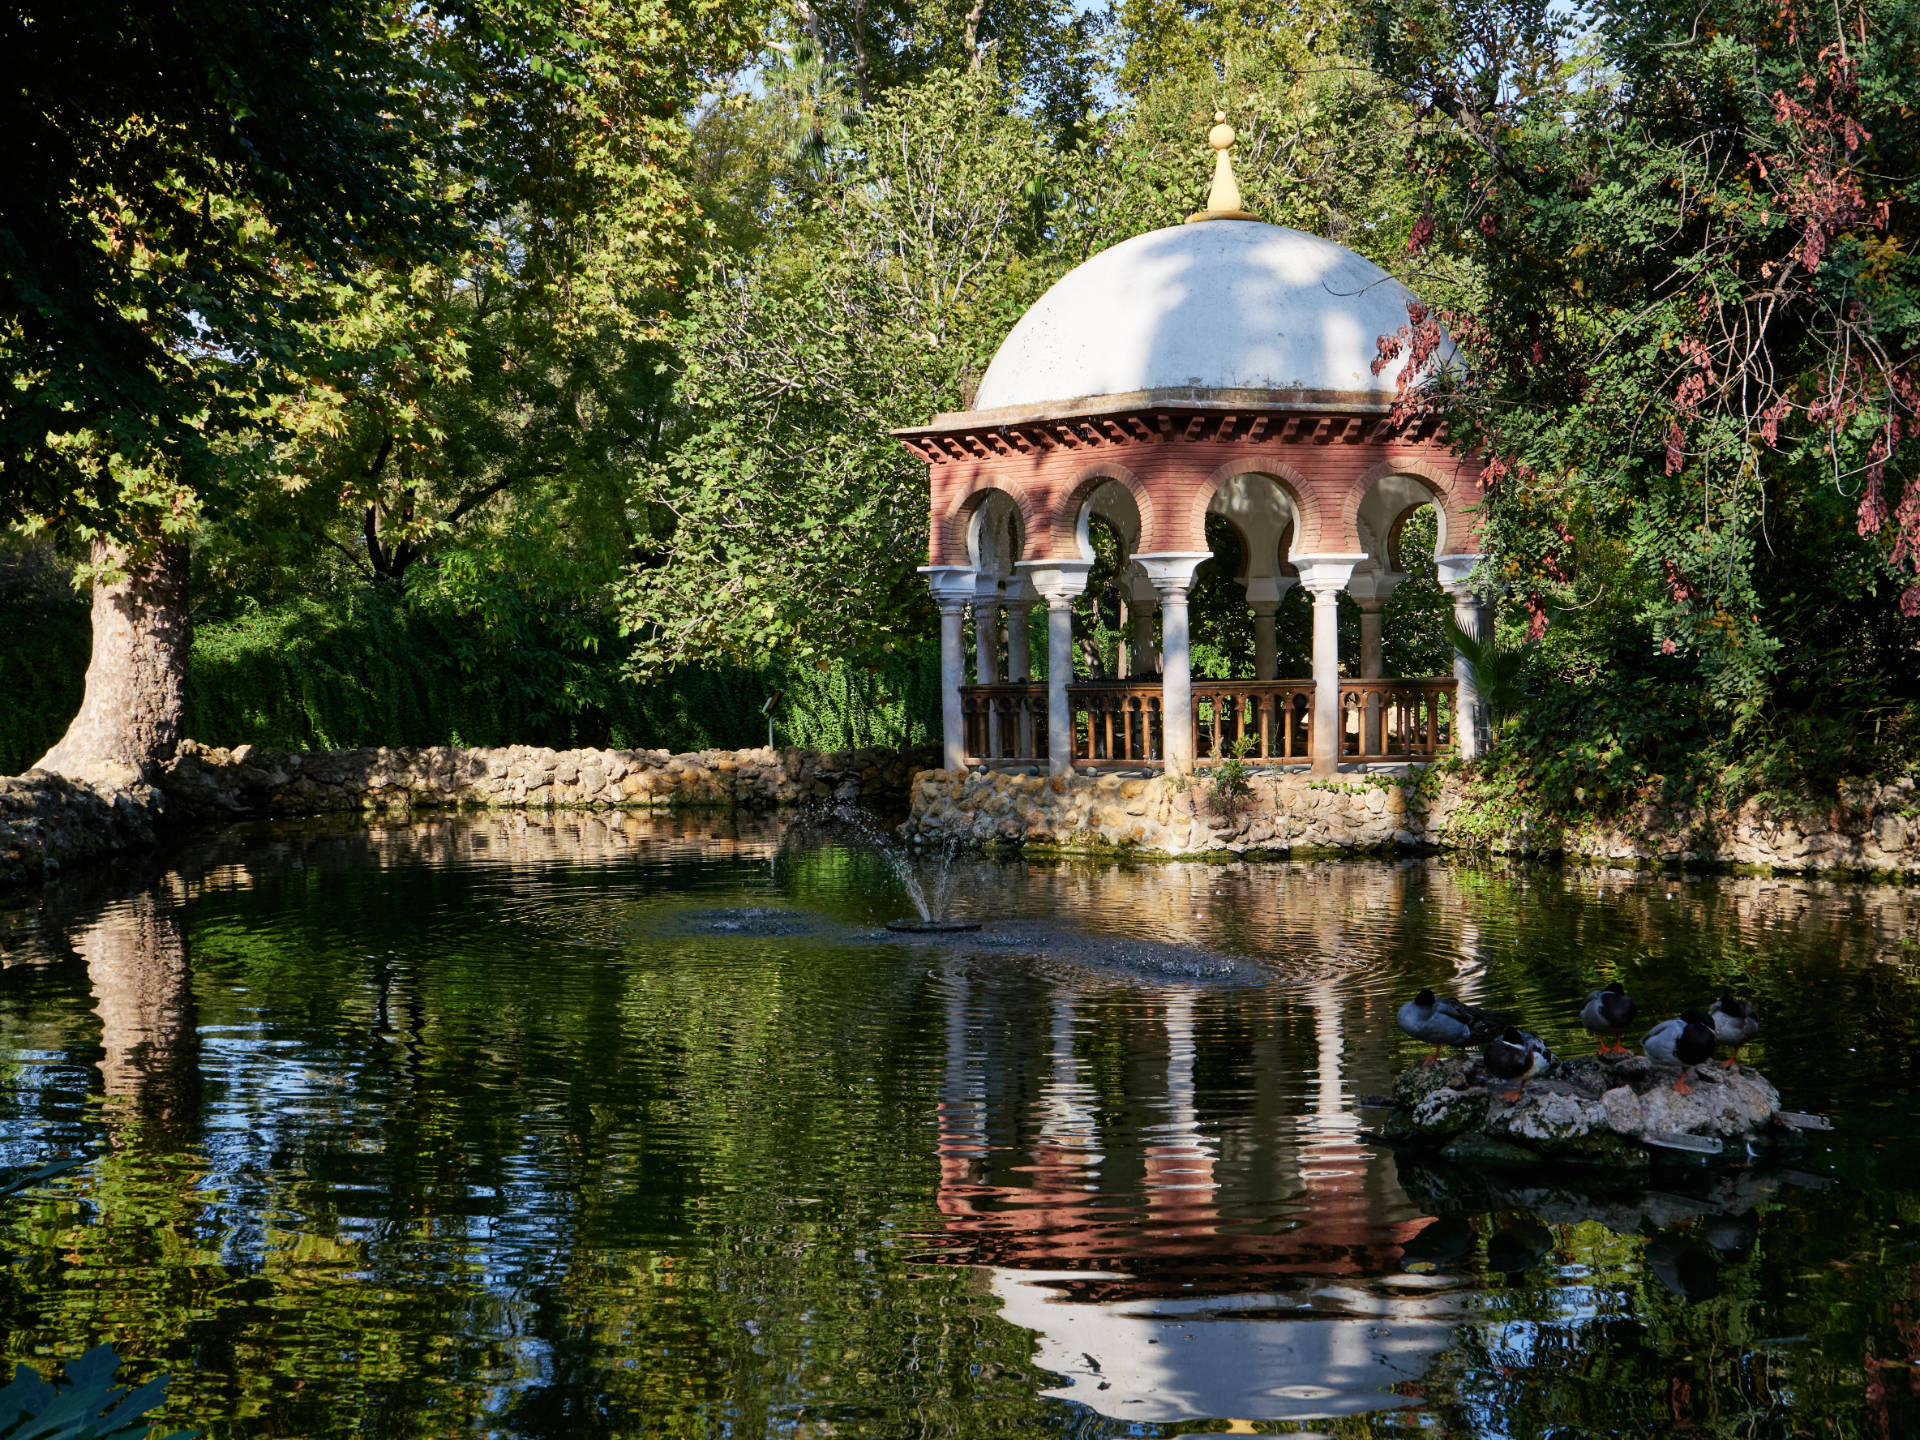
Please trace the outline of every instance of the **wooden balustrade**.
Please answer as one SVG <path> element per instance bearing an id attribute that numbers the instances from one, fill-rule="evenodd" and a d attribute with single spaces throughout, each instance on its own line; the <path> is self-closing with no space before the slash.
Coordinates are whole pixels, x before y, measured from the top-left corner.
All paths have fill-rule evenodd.
<path id="1" fill-rule="evenodd" d="M 1285 763 L 1304 762 L 1310 758 L 1313 682 L 1295 680 L 1257 681 L 1224 681 L 1202 680 L 1192 683 L 1196 762 L 1203 764 L 1231 757 L 1243 736 L 1250 740 L 1245 759 Z"/>
<path id="2" fill-rule="evenodd" d="M 966 756 L 975 763 L 1008 760 L 1043 760 L 1047 757 L 1047 727 L 1048 695 L 1046 683 L 1004 682 L 995 684 L 964 686 L 962 694 Z"/>
<path id="3" fill-rule="evenodd" d="M 1074 719 L 1076 764 L 1093 766 L 1153 765 L 1163 760 L 1162 687 L 1158 681 L 1117 680 L 1079 682 L 1067 688 Z"/>
<path id="4" fill-rule="evenodd" d="M 1304 680 L 1250 681 L 1197 680 L 1192 685 L 1195 758 L 1202 766 L 1230 757 L 1243 736 L 1249 738 L 1245 759 L 1264 763 L 1295 764 L 1310 760 L 1314 684 Z M 1432 760 L 1451 751 L 1456 682 L 1449 678 L 1344 680 L 1340 688 L 1340 753 L 1342 760 L 1366 763 Z M 1090 767 L 1158 765 L 1165 754 L 1160 682 L 1128 680 L 1077 681 L 1067 688 L 1073 718 L 1075 764 Z M 1048 753 L 1048 693 L 1044 681 L 965 686 L 962 693 L 966 756 L 971 763 L 1044 762 Z"/>
<path id="5" fill-rule="evenodd" d="M 1450 678 L 1343 680 L 1340 689 L 1340 758 L 1359 762 L 1430 761 L 1451 750 L 1456 681 Z"/>

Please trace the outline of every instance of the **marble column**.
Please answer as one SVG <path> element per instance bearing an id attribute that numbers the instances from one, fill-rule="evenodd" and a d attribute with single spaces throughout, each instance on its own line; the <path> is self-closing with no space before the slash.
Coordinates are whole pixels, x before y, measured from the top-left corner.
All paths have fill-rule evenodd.
<path id="1" fill-rule="evenodd" d="M 1263 682 L 1278 679 L 1278 670 L 1275 620 L 1279 605 L 1294 582 L 1290 577 L 1256 577 L 1246 581 L 1246 595 L 1255 617 L 1254 633 L 1255 647 L 1255 678 Z"/>
<path id="2" fill-rule="evenodd" d="M 1347 587 L 1360 610 L 1359 678 L 1373 680 L 1384 678 L 1382 617 L 1385 604 L 1405 577 L 1398 573 L 1375 571 L 1354 576 Z M 1383 746 L 1382 705 L 1379 695 L 1368 695 L 1364 712 L 1363 733 L 1365 753 L 1380 754 Z"/>
<path id="3" fill-rule="evenodd" d="M 1075 754 L 1073 714 L 1067 690 L 1073 675 L 1072 601 L 1085 591 L 1091 560 L 1060 560 L 1054 561 L 1021 562 L 1019 569 L 1048 607 L 1048 757 L 1050 774 L 1060 776 L 1072 774 Z"/>
<path id="4" fill-rule="evenodd" d="M 966 746 L 963 689 L 965 682 L 963 631 L 964 610 L 974 594 L 975 573 L 970 566 L 925 566 L 919 571 L 928 577 L 929 586 L 940 613 L 941 659 L 941 693 L 944 749 L 943 766 L 950 771 L 966 768 Z"/>
<path id="5" fill-rule="evenodd" d="M 1006 618 L 1007 682 L 1024 684 L 1030 681 L 1030 660 L 1029 617 L 1037 596 L 1022 577 L 1009 585 L 1004 611 Z M 1023 759 L 1033 757 L 1033 715 L 1028 705 L 1023 702 L 1016 705 L 1015 754 Z"/>
<path id="6" fill-rule="evenodd" d="M 1188 617 L 1188 594 L 1198 565 L 1211 558 L 1210 552 L 1163 552 L 1135 557 L 1153 585 L 1160 602 L 1162 696 L 1163 768 L 1171 776 L 1191 773 L 1194 763 L 1194 722 L 1191 692 L 1191 665 Z"/>
<path id="7" fill-rule="evenodd" d="M 999 629 L 1000 619 L 999 582 L 983 576 L 977 579 L 973 610 L 975 645 L 975 684 L 992 685 L 999 683 Z M 986 759 L 1000 759 L 1003 750 L 998 710 L 989 705 L 986 712 Z"/>
<path id="8" fill-rule="evenodd" d="M 1154 612 L 1157 596 L 1151 581 L 1141 572 L 1136 569 L 1129 588 L 1130 623 L 1130 675 L 1137 677 L 1152 676 L 1157 670 L 1154 637 Z"/>
<path id="9" fill-rule="evenodd" d="M 1367 559 L 1364 555 L 1294 556 L 1303 586 L 1313 597 L 1312 677 L 1315 685 L 1310 751 L 1314 774 L 1331 774 L 1337 772 L 1341 750 L 1337 597 L 1352 578 L 1355 567 Z"/>
<path id="10" fill-rule="evenodd" d="M 1481 599 L 1474 591 L 1471 576 L 1480 554 L 1438 556 L 1436 562 L 1440 583 L 1453 602 L 1455 624 L 1472 639 L 1483 642 L 1492 636 L 1494 618 L 1492 601 Z M 1456 693 L 1453 744 L 1455 754 L 1470 761 L 1484 754 L 1492 736 L 1490 716 L 1467 658 L 1456 650 L 1454 658 Z"/>

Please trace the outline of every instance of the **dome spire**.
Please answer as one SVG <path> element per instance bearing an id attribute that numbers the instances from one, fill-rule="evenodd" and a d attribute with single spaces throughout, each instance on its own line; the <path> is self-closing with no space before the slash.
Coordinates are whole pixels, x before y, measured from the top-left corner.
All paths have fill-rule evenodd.
<path id="1" fill-rule="evenodd" d="M 1228 123 L 1225 111 L 1216 111 L 1214 115 L 1215 124 L 1208 134 L 1208 143 L 1216 152 L 1215 168 L 1206 210 L 1187 216 L 1187 223 L 1224 219 L 1241 220 L 1258 220 L 1256 216 L 1244 210 L 1229 153 L 1237 138 L 1235 130 Z"/>

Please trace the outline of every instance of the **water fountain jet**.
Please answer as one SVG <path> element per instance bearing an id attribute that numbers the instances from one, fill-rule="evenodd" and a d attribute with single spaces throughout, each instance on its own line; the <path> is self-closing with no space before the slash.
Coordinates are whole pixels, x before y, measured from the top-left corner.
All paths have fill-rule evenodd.
<path id="1" fill-rule="evenodd" d="M 969 933 L 982 929 L 979 921 L 951 918 L 948 913 L 954 876 L 953 861 L 960 845 L 956 838 L 944 837 L 929 848 L 933 853 L 930 883 L 924 883 L 919 858 L 902 842 L 885 832 L 867 812 L 849 804 L 840 804 L 798 822 L 787 834 L 829 830 L 852 840 L 884 859 L 917 911 L 917 916 L 887 921 L 884 928 L 895 933 L 926 935 Z"/>

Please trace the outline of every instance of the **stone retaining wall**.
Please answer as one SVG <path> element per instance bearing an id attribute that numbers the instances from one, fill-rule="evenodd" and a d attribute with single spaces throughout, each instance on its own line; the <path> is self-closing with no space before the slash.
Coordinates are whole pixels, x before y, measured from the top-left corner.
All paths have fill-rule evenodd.
<path id="1" fill-rule="evenodd" d="M 839 752 L 792 749 L 712 750 L 681 754 L 664 751 L 555 750 L 523 746 L 491 748 L 434 747 L 314 752 L 211 748 L 185 741 L 160 784 L 173 817 L 194 820 L 257 816 L 472 807 L 533 808 L 564 807 L 734 806 L 761 810 L 813 800 L 858 800 L 880 805 L 904 802 L 913 773 L 939 758 L 933 747 L 910 750 L 876 748 Z"/>
<path id="2" fill-rule="evenodd" d="M 353 812 L 389 814 L 464 808 L 656 809 L 698 806 L 766 810 L 810 801 L 855 800 L 884 808 L 904 802 L 913 774 L 938 760 L 938 750 L 873 748 L 842 752 L 760 749 L 673 754 L 663 751 L 551 750 L 537 747 L 380 749 L 294 753 L 253 747 L 211 748 L 187 740 L 155 786 L 78 783 L 37 772 L 21 777 L 0 777 L 0 888 L 33 881 L 94 857 L 154 847 L 164 829 L 250 818 Z"/>
<path id="3" fill-rule="evenodd" d="M 1398 848 L 1472 850 L 1515 855 L 1554 855 L 1600 864 L 1724 864 L 1788 871 L 1847 871 L 1920 879 L 1920 797 L 1911 778 L 1844 791 L 1833 802 L 1781 811 L 1752 800 L 1731 813 L 1648 806 L 1626 825 L 1549 832 L 1523 824 L 1492 830 L 1475 812 L 1469 780 L 1449 769 L 1423 776 L 1262 774 L 1251 776 L 1252 796 L 1230 816 L 1215 809 L 1210 779 L 1078 774 L 1068 777 L 929 769 L 913 781 L 909 827 L 920 836 L 1008 843 L 1069 852 L 1129 851 L 1166 857 L 1309 852 L 1366 853 Z"/>
<path id="4" fill-rule="evenodd" d="M 43 879 L 59 871 L 64 865 L 114 853 L 151 847 L 157 839 L 157 822 L 163 806 L 159 794 L 149 787 L 94 787 L 38 772 L 22 777 L 0 777 L 0 886 Z"/>

